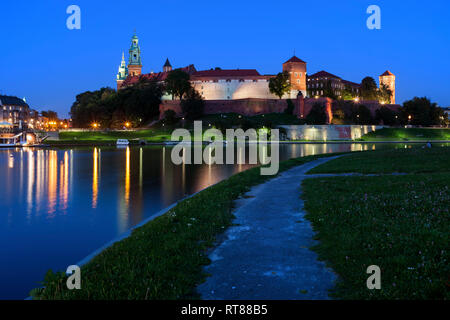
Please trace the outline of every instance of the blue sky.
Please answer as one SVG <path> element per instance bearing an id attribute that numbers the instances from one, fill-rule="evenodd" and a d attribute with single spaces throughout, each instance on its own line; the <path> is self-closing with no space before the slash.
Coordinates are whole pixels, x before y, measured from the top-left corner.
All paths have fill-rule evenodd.
<path id="1" fill-rule="evenodd" d="M 134 28 L 140 39 L 144 72 L 160 71 L 167 56 L 175 68 L 193 63 L 198 70 L 215 67 L 230 68 L 256 68 L 261 74 L 273 74 L 281 71 L 281 64 L 292 56 L 295 48 L 296 55 L 307 62 L 308 73 L 325 70 L 357 83 L 366 75 L 376 78 L 388 68 L 397 76 L 397 102 L 401 103 L 415 96 L 426 96 L 443 106 L 450 106 L 450 0 L 417 1 L 381 0 L 263 1 L 169 1 L 87 1 L 83 0 L 23 1 L 1 1 L 0 93 L 25 97 L 30 105 L 38 110 L 52 109 L 66 117 L 77 94 L 87 90 L 95 90 L 103 86 L 115 87 L 115 77 L 123 50 L 127 53 Z M 81 9 L 81 30 L 67 30 L 66 25 L 66 7 L 76 3 Z M 366 9 L 371 3 L 381 7 L 381 30 L 368 30 Z"/>

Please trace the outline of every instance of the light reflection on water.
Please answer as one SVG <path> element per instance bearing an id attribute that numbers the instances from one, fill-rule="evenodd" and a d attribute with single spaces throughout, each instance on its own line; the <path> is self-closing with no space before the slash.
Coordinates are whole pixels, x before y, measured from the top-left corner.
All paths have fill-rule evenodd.
<path id="1" fill-rule="evenodd" d="M 54 149 L 0 149 L 0 230 L 0 298 L 24 298 L 32 288 L 37 286 L 48 269 L 63 270 L 69 265 L 73 264 L 118 235 L 176 201 L 252 166 L 248 164 L 248 149 L 236 148 L 237 165 L 190 165 L 186 164 L 174 165 L 171 161 L 171 147 L 127 147 L 123 148 L 95 147 L 90 148 Z M 402 147 L 406 145 L 376 144 L 290 144 L 280 146 L 280 161 L 295 157 L 335 152 L 371 150 L 382 148 Z"/>

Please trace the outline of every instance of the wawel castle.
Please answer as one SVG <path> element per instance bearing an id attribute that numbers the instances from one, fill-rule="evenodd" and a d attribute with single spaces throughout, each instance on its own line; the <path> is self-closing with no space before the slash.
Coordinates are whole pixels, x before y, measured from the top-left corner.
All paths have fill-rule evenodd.
<path id="1" fill-rule="evenodd" d="M 230 100 L 254 98 L 259 99 L 278 99 L 269 90 L 269 79 L 276 75 L 261 75 L 256 69 L 224 69 L 218 68 L 207 70 L 197 70 L 192 64 L 181 69 L 190 75 L 190 80 L 193 86 L 202 96 L 206 100 Z M 304 97 L 315 97 L 324 95 L 325 86 L 330 84 L 335 95 L 340 96 L 343 90 L 348 90 L 358 95 L 360 88 L 360 84 L 344 80 L 328 72 L 323 71 L 307 76 L 307 63 L 295 56 L 294 56 L 282 64 L 282 71 L 289 72 L 291 87 L 290 93 L 285 95 L 284 99 L 295 98 L 301 92 Z M 123 53 L 117 76 L 117 89 L 132 85 L 138 81 L 141 76 L 146 79 L 161 82 L 165 80 L 172 67 L 168 58 L 164 64 L 161 72 L 142 74 L 142 63 L 138 37 L 133 35 L 129 51 L 128 66 Z M 395 76 L 387 70 L 380 78 L 380 83 L 386 84 L 394 92 L 390 102 L 395 104 Z M 171 100 L 173 96 L 165 95 L 162 100 Z"/>

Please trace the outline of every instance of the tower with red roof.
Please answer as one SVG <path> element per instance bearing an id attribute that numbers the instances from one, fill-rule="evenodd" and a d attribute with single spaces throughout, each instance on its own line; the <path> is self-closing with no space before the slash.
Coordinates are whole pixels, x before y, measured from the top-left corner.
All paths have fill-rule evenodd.
<path id="1" fill-rule="evenodd" d="M 293 57 L 288 60 L 284 63 L 283 62 L 282 68 L 283 72 L 288 72 L 290 76 L 291 92 L 290 98 L 296 98 L 298 93 L 298 92 L 302 92 L 303 96 L 306 96 L 307 92 L 306 83 L 306 75 L 307 71 L 306 66 L 306 62 L 300 59 L 294 55 Z"/>
<path id="2" fill-rule="evenodd" d="M 390 102 L 391 104 L 395 104 L 395 84 L 396 78 L 394 74 L 393 74 L 388 70 L 381 75 L 380 75 L 379 79 L 380 87 L 381 87 L 383 83 L 386 87 L 390 89 L 392 93 L 391 96 Z"/>

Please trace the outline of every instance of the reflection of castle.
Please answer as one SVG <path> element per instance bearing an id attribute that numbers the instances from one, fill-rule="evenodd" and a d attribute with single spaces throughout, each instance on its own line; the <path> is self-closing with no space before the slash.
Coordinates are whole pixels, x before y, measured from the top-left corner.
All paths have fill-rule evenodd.
<path id="1" fill-rule="evenodd" d="M 261 75 L 256 69 L 225 69 L 217 68 L 198 72 L 192 64 L 181 69 L 189 74 L 192 85 L 202 96 L 206 100 L 229 100 L 253 98 L 266 99 L 278 99 L 269 90 L 269 79 L 275 75 Z M 339 77 L 324 71 L 317 72 L 311 76 L 307 75 L 307 67 L 305 62 L 295 56 L 282 64 L 282 70 L 288 72 L 290 76 L 291 91 L 283 97 L 284 99 L 296 97 L 300 91 L 306 97 L 325 96 L 325 89 L 328 85 L 337 98 L 345 89 L 359 96 L 360 84 L 344 80 Z M 126 64 L 124 54 L 117 75 L 117 89 L 135 84 L 141 76 L 146 79 L 160 82 L 165 80 L 172 67 L 168 58 L 164 64 L 162 72 L 142 74 L 142 66 L 140 54 L 139 40 L 137 36 L 133 35 L 129 52 L 128 66 Z M 385 84 L 394 92 L 390 102 L 395 104 L 395 76 L 387 70 L 380 78 L 380 82 Z M 165 95 L 162 100 L 172 100 L 171 96 Z"/>

